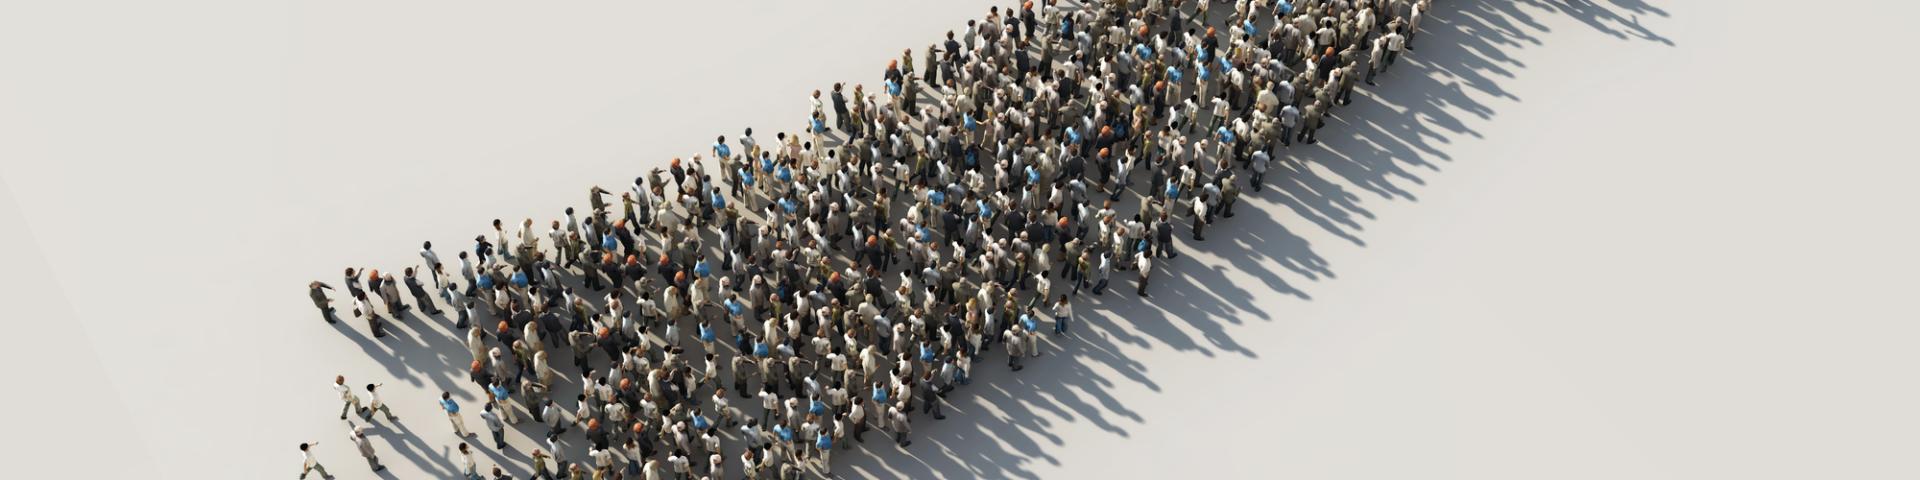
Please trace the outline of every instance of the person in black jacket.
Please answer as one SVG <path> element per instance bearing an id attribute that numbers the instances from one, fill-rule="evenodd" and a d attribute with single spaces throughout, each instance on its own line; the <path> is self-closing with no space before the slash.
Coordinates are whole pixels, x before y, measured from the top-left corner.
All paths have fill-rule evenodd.
<path id="1" fill-rule="evenodd" d="M 1166 258 L 1174 258 L 1179 255 L 1173 251 L 1173 228 L 1167 213 L 1163 212 L 1154 224 L 1154 230 L 1155 240 L 1153 243 L 1158 252 Z"/>
<path id="2" fill-rule="evenodd" d="M 423 312 L 430 315 L 439 315 L 443 313 L 434 303 L 431 299 L 430 295 L 421 282 L 417 279 L 414 268 L 410 267 L 403 270 L 404 277 L 403 281 L 410 294 L 413 296 L 417 304 L 423 307 Z"/>

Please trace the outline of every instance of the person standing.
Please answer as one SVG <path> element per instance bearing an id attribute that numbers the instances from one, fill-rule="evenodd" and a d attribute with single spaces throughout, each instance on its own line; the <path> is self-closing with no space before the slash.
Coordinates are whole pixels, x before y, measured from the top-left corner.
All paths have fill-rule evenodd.
<path id="1" fill-rule="evenodd" d="M 457 448 L 459 457 L 461 474 L 468 480 L 483 480 L 477 470 L 477 465 L 473 457 L 470 449 L 466 443 L 460 443 Z"/>
<path id="2" fill-rule="evenodd" d="M 1250 169 L 1252 173 L 1250 177 L 1250 182 L 1254 190 L 1259 193 L 1263 188 L 1264 179 L 1266 172 L 1270 169 L 1271 157 L 1267 150 L 1263 149 L 1254 151 L 1251 157 Z"/>
<path id="3" fill-rule="evenodd" d="M 415 268 L 410 267 L 403 270 L 403 282 L 417 304 L 421 306 L 424 313 L 431 315 L 438 315 L 443 313 L 431 299 L 431 295 L 417 278 Z"/>
<path id="4" fill-rule="evenodd" d="M 401 319 L 404 312 L 412 308 L 411 306 L 404 304 L 399 294 L 399 284 L 389 272 L 380 278 L 378 289 L 382 298 L 388 302 L 389 314 L 393 316 L 396 320 Z"/>
<path id="5" fill-rule="evenodd" d="M 851 131 L 853 127 L 848 111 L 846 98 L 843 94 L 843 84 L 836 82 L 833 86 L 830 97 L 835 114 L 836 128 L 845 131 Z"/>
<path id="6" fill-rule="evenodd" d="M 419 255 L 423 258 L 424 264 L 430 273 L 433 281 L 436 288 L 442 285 L 441 272 L 441 262 L 438 256 L 432 249 L 432 243 L 429 241 L 424 241 Z"/>
<path id="7" fill-rule="evenodd" d="M 309 283 L 309 295 L 315 306 L 322 314 L 323 318 L 327 323 L 332 324 L 337 323 L 337 318 L 335 314 L 335 310 L 331 305 L 332 301 L 324 290 L 331 290 L 332 287 L 322 282 L 314 281 Z"/>
<path id="8" fill-rule="evenodd" d="M 1427 3 L 1431 0 L 1419 0 L 1414 3 L 1406 25 L 1405 24 L 1406 36 L 1404 42 L 1404 48 L 1409 51 L 1413 49 L 1413 41 L 1416 37 L 1425 12 L 1428 8 Z"/>
<path id="9" fill-rule="evenodd" d="M 1287 104 L 1282 106 L 1279 112 L 1279 120 L 1281 127 L 1280 139 L 1283 146 L 1291 146 L 1294 140 L 1295 134 L 1302 121 L 1302 113 L 1294 104 Z"/>
<path id="10" fill-rule="evenodd" d="M 1020 359 L 1025 356 L 1023 349 L 1026 337 L 1019 322 L 1008 322 L 1012 324 L 1004 333 L 1003 342 L 1008 355 L 1008 365 L 1012 371 L 1019 371 L 1024 368 L 1021 364 Z"/>
<path id="11" fill-rule="evenodd" d="M 557 403 L 549 399 L 542 408 L 541 414 L 542 422 L 548 426 L 548 435 L 556 435 L 566 432 L 563 409 Z"/>
<path id="12" fill-rule="evenodd" d="M 907 438 L 911 430 L 910 420 L 906 412 L 896 406 L 889 408 L 891 421 L 894 432 L 896 436 L 896 444 L 901 448 L 905 448 L 911 445 L 912 442 Z"/>
<path id="13" fill-rule="evenodd" d="M 551 480 L 554 478 L 548 470 L 547 466 L 552 457 L 539 448 L 535 448 L 531 453 L 531 464 L 533 472 L 530 480 Z"/>
<path id="14" fill-rule="evenodd" d="M 1326 107 L 1323 103 L 1316 101 L 1305 109 L 1303 116 L 1301 129 L 1297 139 L 1307 144 L 1317 144 L 1317 130 L 1321 127 L 1323 120 L 1323 115 Z"/>
<path id="15" fill-rule="evenodd" d="M 507 372 L 503 371 L 487 388 L 491 401 L 490 405 L 495 405 L 499 410 L 498 414 L 508 423 L 518 423 L 518 419 L 512 408 L 511 390 L 505 387 L 505 383 L 510 380 L 506 377 Z M 496 360 L 495 365 L 502 369 L 514 368 L 515 361 L 510 360 Z"/>
<path id="16" fill-rule="evenodd" d="M 373 445 L 366 437 L 364 432 L 366 427 L 365 425 L 355 426 L 348 422 L 351 429 L 350 439 L 355 445 L 361 455 L 366 458 L 373 472 L 379 472 L 387 468 L 380 463 Z"/>
<path id="17" fill-rule="evenodd" d="M 818 463 L 821 469 L 823 475 L 830 475 L 831 471 L 830 459 L 832 452 L 832 439 L 829 433 L 823 429 L 818 433 L 813 443 L 818 457 Z"/>
<path id="18" fill-rule="evenodd" d="M 1405 38 L 1401 35 L 1399 26 L 1389 33 L 1381 38 L 1384 43 L 1386 50 L 1381 68 L 1382 71 L 1395 63 L 1398 57 L 1405 46 Z"/>
<path id="19" fill-rule="evenodd" d="M 460 437 L 469 437 L 473 435 L 465 426 L 458 403 L 451 399 L 451 394 L 444 391 L 439 404 L 446 413 L 454 428 L 456 434 Z"/>
<path id="20" fill-rule="evenodd" d="M 384 338 L 386 335 L 384 328 L 385 320 L 374 310 L 370 301 L 365 291 L 355 291 L 355 311 L 356 315 L 362 315 L 366 318 L 370 331 L 375 338 Z"/>
<path id="21" fill-rule="evenodd" d="M 495 412 L 495 403 L 489 403 L 483 406 L 483 411 L 480 415 L 490 432 L 495 443 L 496 449 L 506 452 L 506 444 L 504 438 L 504 432 L 505 424 Z"/>
<path id="22" fill-rule="evenodd" d="M 1136 267 L 1139 273 L 1139 282 L 1137 294 L 1141 297 L 1148 297 L 1147 290 L 1149 282 L 1151 267 L 1151 255 L 1143 251 L 1135 254 Z"/>
<path id="23" fill-rule="evenodd" d="M 476 307 L 467 293 L 462 290 L 458 282 L 448 281 L 442 288 L 442 296 L 447 302 L 451 308 L 455 309 L 456 316 L 455 331 L 464 330 L 470 327 L 472 318 L 477 314 Z"/>
<path id="24" fill-rule="evenodd" d="M 1063 294 L 1059 296 L 1057 301 L 1053 307 L 1053 314 L 1055 321 L 1054 334 L 1060 334 L 1066 333 L 1072 316 L 1072 308 L 1069 302 L 1069 297 Z"/>
<path id="25" fill-rule="evenodd" d="M 1369 85 L 1378 85 L 1373 81 L 1378 71 L 1382 68 L 1382 64 L 1387 46 L 1387 40 L 1385 36 L 1380 36 L 1373 39 L 1369 44 L 1369 48 L 1367 54 L 1367 68 L 1364 78 L 1364 82 Z"/>
<path id="26" fill-rule="evenodd" d="M 337 375 L 332 387 L 340 396 L 343 406 L 339 418 L 342 420 L 346 420 L 349 411 L 364 415 L 366 409 L 363 407 L 359 397 L 352 392 L 350 387 L 346 384 L 343 375 Z"/>
<path id="27" fill-rule="evenodd" d="M 329 480 L 334 478 L 314 456 L 312 449 L 317 446 L 319 442 L 315 442 L 301 443 L 299 446 L 303 459 L 302 473 L 298 477 L 303 480 L 312 472 L 318 472 L 322 478 Z"/>
<path id="28" fill-rule="evenodd" d="M 1095 295 L 1103 295 L 1108 284 L 1113 267 L 1113 263 L 1112 252 L 1101 252 L 1097 261 L 1093 275 L 1094 277 L 1094 282 L 1091 293 Z"/>
<path id="29" fill-rule="evenodd" d="M 940 402 L 939 388 L 935 380 L 933 369 L 929 368 L 915 384 L 920 391 L 918 395 L 922 400 L 923 405 L 922 414 L 932 414 L 936 420 L 942 420 L 946 418 Z"/>

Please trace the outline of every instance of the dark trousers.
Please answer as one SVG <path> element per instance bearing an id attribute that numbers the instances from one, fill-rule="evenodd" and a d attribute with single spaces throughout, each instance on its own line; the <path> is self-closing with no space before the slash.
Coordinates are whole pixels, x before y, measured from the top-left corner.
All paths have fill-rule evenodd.
<path id="1" fill-rule="evenodd" d="M 945 416 L 939 402 L 938 396 L 930 393 L 924 396 L 922 413 L 931 413 L 937 418 L 944 418 Z"/>
<path id="2" fill-rule="evenodd" d="M 1149 284 L 1149 274 L 1143 273 L 1139 278 L 1139 282 L 1137 294 L 1140 296 L 1146 296 L 1148 284 Z"/>
<path id="3" fill-rule="evenodd" d="M 499 430 L 492 430 L 491 433 L 495 441 L 496 448 L 504 451 L 508 447 L 504 439 L 505 435 L 504 429 Z"/>
<path id="4" fill-rule="evenodd" d="M 415 296 L 416 304 L 417 304 L 423 307 L 423 312 L 432 315 L 437 315 L 443 313 L 434 303 L 429 296 Z"/>

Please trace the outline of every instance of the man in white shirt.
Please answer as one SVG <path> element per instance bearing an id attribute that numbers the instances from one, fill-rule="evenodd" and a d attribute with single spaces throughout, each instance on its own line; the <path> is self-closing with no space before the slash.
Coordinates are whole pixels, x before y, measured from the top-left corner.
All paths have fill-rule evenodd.
<path id="1" fill-rule="evenodd" d="M 326 470 L 317 460 L 313 454 L 312 448 L 318 445 L 319 441 L 302 443 L 299 446 L 303 459 L 302 473 L 298 477 L 303 480 L 312 472 L 318 472 L 325 479 L 330 480 L 334 478 Z"/>
<path id="2" fill-rule="evenodd" d="M 458 444 L 458 452 L 460 459 L 460 464 L 461 474 L 465 477 L 471 480 L 481 480 L 476 464 L 471 451 L 465 442 Z"/>
<path id="3" fill-rule="evenodd" d="M 1138 295 L 1142 297 L 1147 297 L 1147 287 L 1149 282 L 1151 267 L 1151 256 L 1145 251 L 1135 253 L 1136 266 L 1139 272 L 1139 278 Z"/>
<path id="4" fill-rule="evenodd" d="M 432 279 L 436 287 L 442 285 L 442 281 L 440 276 L 441 270 L 440 266 L 441 262 L 436 253 L 432 251 L 432 245 L 430 241 L 423 242 L 423 247 L 419 253 L 425 262 L 426 269 L 430 271 L 432 275 Z"/>
<path id="5" fill-rule="evenodd" d="M 337 375 L 332 387 L 340 395 L 343 405 L 339 418 L 345 421 L 349 410 L 364 416 L 366 410 L 362 405 L 360 399 L 352 392 L 350 387 L 345 383 L 343 375 Z"/>
<path id="6" fill-rule="evenodd" d="M 366 412 L 363 415 L 364 418 L 371 419 L 372 415 L 376 411 L 382 413 L 389 422 L 396 422 L 397 418 L 384 403 L 380 397 L 377 388 L 384 384 L 369 384 L 365 387 L 369 395 L 369 401 Z"/>
<path id="7" fill-rule="evenodd" d="M 1394 64 L 1401 51 L 1405 46 L 1405 38 L 1400 33 L 1398 28 L 1379 39 L 1386 45 L 1386 50 L 1381 70 Z"/>
<path id="8" fill-rule="evenodd" d="M 1197 195 L 1192 198 L 1191 213 L 1192 211 L 1193 239 L 1196 241 L 1204 241 L 1203 233 L 1206 221 L 1209 216 L 1209 202 L 1204 197 L 1204 195 Z"/>

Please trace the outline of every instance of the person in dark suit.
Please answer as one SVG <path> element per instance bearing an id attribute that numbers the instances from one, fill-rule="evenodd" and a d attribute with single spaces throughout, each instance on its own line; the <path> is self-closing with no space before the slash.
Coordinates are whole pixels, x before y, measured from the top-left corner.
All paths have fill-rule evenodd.
<path id="1" fill-rule="evenodd" d="M 409 267 L 403 270 L 404 277 L 403 281 L 406 287 L 415 300 L 417 304 L 423 307 L 423 312 L 432 315 L 438 315 L 443 313 L 433 302 L 429 293 L 418 279 L 414 268 Z"/>
<path id="2" fill-rule="evenodd" d="M 321 311 L 324 320 L 330 324 L 337 323 L 335 313 L 335 309 L 330 305 L 332 301 L 324 291 L 333 288 L 323 282 L 315 281 L 309 283 L 309 294 L 317 309 Z"/>

